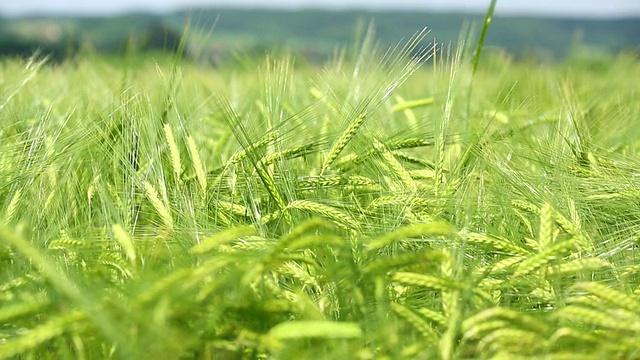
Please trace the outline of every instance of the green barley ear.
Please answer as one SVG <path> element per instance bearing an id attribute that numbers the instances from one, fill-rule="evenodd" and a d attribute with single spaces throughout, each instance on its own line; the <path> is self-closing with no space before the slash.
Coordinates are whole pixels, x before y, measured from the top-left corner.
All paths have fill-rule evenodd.
<path id="1" fill-rule="evenodd" d="M 554 211 L 552 207 L 549 203 L 545 203 L 541 208 L 540 213 L 540 224 L 538 240 L 538 249 L 542 250 L 548 246 L 553 243 L 554 238 L 553 233 L 554 230 L 553 225 L 554 225 L 553 216 Z"/>
<path id="2" fill-rule="evenodd" d="M 440 312 L 425 308 L 421 308 L 417 309 L 417 312 L 433 324 L 438 326 L 438 327 L 442 328 L 446 326 L 447 320 L 446 316 Z"/>
<path id="3" fill-rule="evenodd" d="M 153 207 L 160 216 L 165 226 L 169 230 L 173 230 L 174 226 L 174 222 L 171 213 L 168 208 L 163 201 L 161 201 L 156 190 L 151 183 L 145 181 L 144 186 L 145 192 Z"/>
<path id="4" fill-rule="evenodd" d="M 206 238 L 200 243 L 191 248 L 190 252 L 194 254 L 202 254 L 211 251 L 217 247 L 228 243 L 240 238 L 257 234 L 256 229 L 253 225 L 247 225 L 224 230 Z"/>
<path id="5" fill-rule="evenodd" d="M 207 189 L 207 182 L 206 171 L 193 138 L 190 134 L 187 138 L 187 145 L 191 158 L 198 183 L 202 192 L 205 193 Z"/>
<path id="6" fill-rule="evenodd" d="M 114 236 L 114 239 L 122 249 L 123 252 L 130 262 L 132 266 L 135 266 L 137 256 L 135 246 L 131 237 L 120 224 L 114 224 L 112 227 L 112 232 Z"/>
<path id="7" fill-rule="evenodd" d="M 552 266 L 547 269 L 547 276 L 565 277 L 572 276 L 579 273 L 587 271 L 588 272 L 594 272 L 600 270 L 609 268 L 609 269 L 613 268 L 613 265 L 607 261 L 597 257 L 586 257 L 573 260 L 569 262 Z"/>
<path id="8" fill-rule="evenodd" d="M 479 341 L 477 348 L 479 353 L 488 354 L 493 354 L 501 351 L 507 353 L 512 352 L 512 354 L 522 353 L 535 354 L 539 353 L 548 346 L 544 338 L 537 333 L 529 330 L 504 328 L 494 330 Z"/>
<path id="9" fill-rule="evenodd" d="M 427 98 L 419 99 L 408 101 L 403 101 L 399 102 L 395 105 L 393 107 L 392 111 L 395 112 L 403 111 L 432 104 L 434 102 L 434 98 L 433 97 L 429 97 Z"/>
<path id="10" fill-rule="evenodd" d="M 74 239 L 70 239 L 65 237 L 59 239 L 55 239 L 51 241 L 47 244 L 47 248 L 51 250 L 66 250 L 70 251 L 76 249 L 87 248 L 89 244 L 86 241 Z"/>
<path id="11" fill-rule="evenodd" d="M 170 124 L 166 123 L 163 126 L 164 131 L 170 154 L 172 167 L 177 181 L 181 180 L 182 166 L 181 159 L 179 149 Z"/>
<path id="12" fill-rule="evenodd" d="M 471 244 L 480 245 L 485 245 L 490 246 L 497 250 L 504 251 L 508 252 L 508 253 L 527 256 L 531 254 L 530 250 L 522 247 L 513 241 L 496 236 L 492 235 L 476 233 L 462 233 L 461 236 L 465 239 Z"/>
<path id="13" fill-rule="evenodd" d="M 553 262 L 557 261 L 566 255 L 573 249 L 575 249 L 575 241 L 571 239 L 547 247 L 540 252 L 534 255 L 529 257 L 519 265 L 512 277 L 515 278 L 526 276 L 539 269 L 544 268 Z"/>
<path id="14" fill-rule="evenodd" d="M 316 202 L 307 200 L 296 200 L 291 202 L 287 205 L 287 209 L 294 209 L 307 211 L 324 217 L 331 221 L 338 226 L 348 231 L 353 231 L 359 229 L 359 224 L 348 214 L 334 207 Z"/>
<path id="15" fill-rule="evenodd" d="M 61 335 L 68 330 L 81 324 L 87 320 L 86 315 L 80 311 L 72 311 L 72 312 L 52 318 L 37 327 L 30 329 L 23 335 L 0 343 L 0 358 L 11 358 L 25 353 L 40 346 L 45 343 Z"/>
<path id="16" fill-rule="evenodd" d="M 5 222 L 7 223 L 11 223 L 11 221 L 14 217 L 23 192 L 21 187 L 15 191 L 15 192 L 10 201 L 7 207 L 5 214 Z"/>
<path id="17" fill-rule="evenodd" d="M 403 319 L 410 323 L 414 328 L 418 330 L 420 334 L 424 337 L 424 340 L 431 343 L 435 343 L 439 340 L 439 336 L 435 330 L 431 326 L 429 322 L 419 314 L 405 306 L 397 303 L 391 303 L 391 307 L 396 314 Z"/>
<path id="18" fill-rule="evenodd" d="M 271 328 L 263 341 L 270 345 L 273 348 L 279 348 L 282 341 L 290 341 L 302 339 L 306 340 L 319 339 L 357 339 L 362 337 L 363 333 L 358 323 L 318 320 L 316 321 L 293 321 L 283 322 Z"/>
<path id="19" fill-rule="evenodd" d="M 392 274 L 391 278 L 395 283 L 412 286 L 422 287 L 444 292 L 449 291 L 462 291 L 467 290 L 468 285 L 449 279 L 432 275 L 409 272 L 404 272 L 400 271 Z M 470 291 L 481 299 L 488 303 L 492 303 L 491 296 L 482 289 L 474 288 Z"/>
<path id="20" fill-rule="evenodd" d="M 459 284 L 447 279 L 442 278 L 431 275 L 408 272 L 397 272 L 392 275 L 392 281 L 407 285 L 429 288 L 439 290 L 454 290 L 459 288 Z"/>
<path id="21" fill-rule="evenodd" d="M 572 290 L 577 291 L 583 291 L 592 295 L 617 308 L 624 309 L 632 312 L 639 316 L 640 316 L 640 302 L 634 296 L 628 295 L 599 283 L 593 282 L 581 282 L 572 286 Z"/>
<path id="22" fill-rule="evenodd" d="M 286 204 L 284 194 L 277 185 L 269 168 L 260 162 L 260 157 L 252 151 L 245 153 L 251 163 L 268 194 L 274 201 L 280 211 L 283 211 L 283 215 L 287 223 L 291 225 L 291 218 L 289 213 L 284 211 Z M 217 99 L 218 104 L 225 113 L 224 120 L 232 131 L 236 138 L 245 150 L 249 150 L 255 145 L 249 136 L 247 127 L 242 122 L 242 120 L 235 107 L 230 100 L 218 94 Z M 278 133 L 274 130 L 275 134 L 276 138 Z"/>
<path id="23" fill-rule="evenodd" d="M 291 230 L 288 234 L 281 238 L 278 244 L 278 249 L 283 249 L 289 246 L 289 244 L 306 235 L 319 229 L 325 229 L 329 230 L 334 229 L 333 224 L 324 220 L 316 217 L 302 222 Z"/>
<path id="24" fill-rule="evenodd" d="M 356 134 L 369 115 L 366 113 L 361 113 L 354 116 L 349 123 L 347 127 L 340 136 L 334 143 L 326 156 L 321 168 L 320 175 L 323 175 L 328 168 L 337 158 L 351 140 Z"/>
<path id="25" fill-rule="evenodd" d="M 410 174 L 392 153 L 378 140 L 374 138 L 373 143 L 375 149 L 380 155 L 388 169 L 390 169 L 391 174 L 401 181 L 402 187 L 392 187 L 392 190 L 400 192 L 401 191 L 415 192 L 417 190 L 417 186 Z"/>
<path id="26" fill-rule="evenodd" d="M 99 257 L 97 263 L 106 267 L 112 270 L 116 277 L 120 279 L 128 279 L 133 278 L 134 272 L 132 268 L 135 264 L 130 261 L 128 262 L 119 254 L 115 252 L 106 252 Z"/>
<path id="27" fill-rule="evenodd" d="M 0 111 L 2 111 L 26 85 L 34 79 L 42 67 L 49 61 L 49 57 L 41 57 L 40 51 L 37 51 L 29 58 L 24 67 L 24 74 L 21 81 L 17 83 L 17 85 L 4 92 L 2 101 L 0 103 Z"/>
<path id="28" fill-rule="evenodd" d="M 90 184 L 87 189 L 87 203 L 90 205 L 99 185 L 101 180 L 101 176 L 102 175 L 98 174 L 92 180 Z"/>
<path id="29" fill-rule="evenodd" d="M 404 254 L 398 254 L 388 257 L 377 257 L 372 261 L 366 264 L 362 269 L 362 273 L 368 276 L 375 276 L 384 274 L 396 270 L 407 268 L 411 268 L 415 266 L 436 268 L 441 261 L 446 258 L 446 255 L 439 251 L 429 251 L 425 252 L 412 252 Z"/>
<path id="30" fill-rule="evenodd" d="M 288 160 L 310 155 L 315 153 L 319 150 L 322 145 L 322 142 L 311 142 L 308 144 L 291 148 L 275 152 L 269 155 L 264 156 L 260 161 L 263 165 L 269 165 L 275 162 Z"/>
<path id="31" fill-rule="evenodd" d="M 0 310 L 0 322 L 7 325 L 11 321 L 24 317 L 32 316 L 47 310 L 46 309 L 50 302 L 43 299 L 35 299 L 12 304 L 5 304 Z M 0 288 L 6 287 L 4 283 Z"/>
<path id="32" fill-rule="evenodd" d="M 619 331 L 623 333 L 640 333 L 640 319 L 636 318 L 630 318 L 620 314 L 616 314 L 598 309 L 587 308 L 579 306 L 571 305 L 560 309 L 552 315 L 554 318 L 586 325 L 593 326 L 604 329 Z"/>
<path id="33" fill-rule="evenodd" d="M 351 187 L 356 189 L 373 188 L 378 189 L 378 183 L 366 177 L 365 176 L 303 176 L 298 178 L 297 188 L 307 191 L 322 188 Z"/>
<path id="34" fill-rule="evenodd" d="M 550 329 L 549 325 L 533 316 L 506 308 L 500 307 L 492 307 L 481 311 L 465 320 L 462 323 L 462 331 L 469 334 L 472 333 L 479 334 L 481 328 L 486 328 L 485 324 L 487 324 L 497 320 L 503 321 L 512 326 L 524 328 L 539 333 L 547 333 Z M 464 337 L 476 337 L 467 335 Z"/>
<path id="35" fill-rule="evenodd" d="M 443 236 L 448 235 L 454 232 L 453 227 L 449 224 L 442 222 L 435 222 L 433 223 L 421 223 L 405 226 L 393 232 L 373 240 L 367 245 L 368 251 L 372 251 L 377 250 L 398 241 L 409 238 L 413 238 L 425 236 Z"/>
<path id="36" fill-rule="evenodd" d="M 83 292 L 66 274 L 60 271 L 54 262 L 45 256 L 36 248 L 25 239 L 9 230 L 6 226 L 0 223 L 0 237 L 5 242 L 15 247 L 16 251 L 29 260 L 30 263 L 36 266 L 40 269 L 40 273 L 51 282 L 55 290 L 77 304 L 83 311 L 74 312 L 51 322 L 43 325 L 39 328 L 43 332 L 37 333 L 37 338 L 45 340 L 57 335 L 60 328 L 60 322 L 64 325 L 71 320 L 75 321 L 81 317 L 89 318 L 92 322 L 108 340 L 114 343 L 125 343 L 124 338 L 114 322 L 104 312 L 90 312 L 88 311 L 95 308 L 95 300 L 91 298 L 91 294 Z M 31 346 L 31 338 L 27 337 L 23 340 L 17 340 L 18 342 L 10 347 L 5 343 L 0 345 L 0 349 L 5 346 L 3 350 L 8 351 L 25 346 Z"/>
<path id="37" fill-rule="evenodd" d="M 173 270 L 160 279 L 149 284 L 148 288 L 132 300 L 133 307 L 142 307 L 151 302 L 175 292 L 176 289 L 183 287 L 198 286 L 202 284 L 203 278 L 206 278 L 228 265 L 231 261 L 229 258 L 219 257 L 214 259 L 208 260 L 201 265 L 196 267 L 189 267 Z"/>
<path id="38" fill-rule="evenodd" d="M 379 89 L 368 95 L 348 111 L 346 118 L 347 125 L 333 144 L 325 157 L 319 174 L 323 175 L 334 162 L 349 143 L 356 135 L 366 120 L 371 117 L 380 104 L 391 96 L 397 88 L 403 84 L 420 66 L 423 60 L 429 58 L 430 54 L 419 47 L 421 42 L 428 33 L 427 28 L 417 33 L 404 44 L 395 48 L 387 53 L 382 61 L 381 68 L 386 68 L 391 75 L 391 79 L 385 79 L 379 84 Z M 368 60 L 368 52 L 373 49 L 368 40 L 364 43 L 355 65 L 354 76 L 355 77 Z M 417 56 L 410 61 L 412 53 L 417 51 Z"/>

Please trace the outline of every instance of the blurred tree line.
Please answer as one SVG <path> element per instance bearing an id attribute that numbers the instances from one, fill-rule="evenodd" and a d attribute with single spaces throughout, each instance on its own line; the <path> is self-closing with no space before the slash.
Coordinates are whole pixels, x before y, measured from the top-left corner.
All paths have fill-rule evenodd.
<path id="1" fill-rule="evenodd" d="M 288 51 L 303 55 L 311 61 L 321 61 L 331 56 L 337 47 L 342 47 L 358 42 L 370 23 L 374 24 L 376 38 L 383 47 L 390 47 L 426 26 L 431 30 L 430 39 L 444 47 L 452 46 L 467 38 L 464 29 L 477 29 L 482 22 L 482 15 L 454 13 L 332 11 L 311 10 L 297 11 L 271 10 L 199 9 L 160 15 L 138 14 L 104 17 L 41 17 L 0 19 L 0 56 L 28 56 L 38 49 L 56 59 L 61 59 L 85 49 L 102 53 L 115 53 L 129 51 L 176 51 L 188 17 L 191 22 L 189 54 L 211 59 L 222 59 L 240 51 L 246 54 L 262 54 L 266 51 Z M 599 53 L 613 54 L 622 51 L 637 52 L 640 47 L 640 18 L 598 20 L 531 17 L 496 17 L 493 22 L 487 41 L 489 48 L 499 49 L 517 57 L 545 60 L 558 60 L 568 58 L 578 47 L 594 49 Z"/>

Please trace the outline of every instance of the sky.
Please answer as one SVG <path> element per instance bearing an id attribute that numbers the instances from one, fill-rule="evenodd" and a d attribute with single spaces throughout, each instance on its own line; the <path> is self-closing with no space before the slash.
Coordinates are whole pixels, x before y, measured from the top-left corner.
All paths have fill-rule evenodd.
<path id="1" fill-rule="evenodd" d="M 490 0 L 0 0 L 0 15 L 14 16 L 28 14 L 107 14 L 131 11 L 140 11 L 163 12 L 192 7 L 213 6 L 264 7 L 287 8 L 321 8 L 336 9 L 353 8 L 379 10 L 392 9 L 406 9 L 482 11 L 488 7 Z M 605 17 L 640 16 L 640 0 L 498 0 L 496 12 L 500 14 L 517 14 L 586 17 Z"/>

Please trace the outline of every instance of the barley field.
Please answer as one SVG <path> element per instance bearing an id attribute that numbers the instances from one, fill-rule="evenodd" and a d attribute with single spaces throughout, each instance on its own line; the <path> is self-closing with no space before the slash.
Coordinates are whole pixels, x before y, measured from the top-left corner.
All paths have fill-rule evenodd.
<path id="1" fill-rule="evenodd" d="M 518 61 L 486 48 L 481 58 L 466 50 L 415 50 L 427 34 L 419 33 L 393 49 L 377 48 L 374 35 L 341 52 L 323 66 L 308 65 L 292 56 L 268 56 L 226 67 L 213 67 L 166 54 L 115 59 L 86 54 L 56 65 L 37 55 L 28 60 L 4 59 L 0 64 L 0 358 L 45 359 L 640 359 L 640 82 L 640 62 L 624 54 L 604 61 L 584 58 L 553 65 Z"/>

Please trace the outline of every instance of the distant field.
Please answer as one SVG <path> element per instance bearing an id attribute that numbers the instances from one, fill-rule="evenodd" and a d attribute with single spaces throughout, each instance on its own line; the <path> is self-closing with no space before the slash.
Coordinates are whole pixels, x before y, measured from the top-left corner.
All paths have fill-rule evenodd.
<path id="1" fill-rule="evenodd" d="M 367 38 L 319 68 L 286 56 L 248 58 L 232 67 L 213 68 L 174 56 L 133 54 L 115 59 L 88 54 L 55 65 L 35 59 L 0 61 L 0 343 L 0 358 L 49 359 L 477 359 L 639 359 L 640 317 L 640 125 L 640 64 L 633 56 L 577 57 L 561 64 L 545 66 L 494 53 L 482 59 L 476 72 L 471 59 L 460 53 L 440 53 L 428 63 L 415 48 L 420 36 L 389 54 Z"/>
<path id="2" fill-rule="evenodd" d="M 425 44 L 434 41 L 442 44 L 454 46 L 467 37 L 465 29 L 478 29 L 482 23 L 482 14 L 409 12 L 326 11 L 318 10 L 293 11 L 258 9 L 252 10 L 205 8 L 167 14 L 132 14 L 104 17 L 35 17 L 2 19 L 0 30 L 0 54 L 14 53 L 29 53 L 29 49 L 40 47 L 62 56 L 77 47 L 86 47 L 103 52 L 121 52 L 133 42 L 140 49 L 172 48 L 189 20 L 191 25 L 190 41 L 192 48 L 205 57 L 218 61 L 228 59 L 234 53 L 239 52 L 262 56 L 265 51 L 287 50 L 318 62 L 327 61 L 336 49 L 361 41 L 358 34 L 362 35 L 372 21 L 375 25 L 377 39 L 386 49 L 408 35 L 427 27 L 431 32 L 425 39 Z M 518 57 L 548 61 L 569 58 L 582 50 L 599 55 L 626 51 L 639 51 L 640 18 L 606 19 L 583 19 L 505 16 L 495 18 L 485 43 L 496 51 L 504 51 Z"/>

